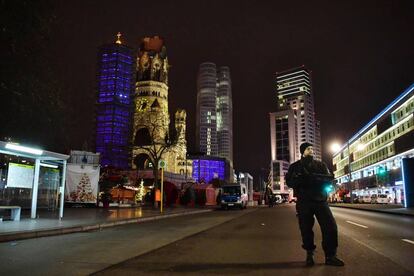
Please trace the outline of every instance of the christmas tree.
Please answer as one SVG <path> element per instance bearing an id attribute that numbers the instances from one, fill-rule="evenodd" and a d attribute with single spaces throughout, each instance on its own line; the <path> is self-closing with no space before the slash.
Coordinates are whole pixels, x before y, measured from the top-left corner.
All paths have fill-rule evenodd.
<path id="1" fill-rule="evenodd" d="M 144 196 L 144 182 L 142 179 L 138 188 L 138 190 L 135 197 L 137 203 L 138 202 L 142 202 L 142 200 Z"/>
<path id="2" fill-rule="evenodd" d="M 90 179 L 88 175 L 84 173 L 81 179 L 77 185 L 77 187 L 76 191 L 72 192 L 71 195 L 72 199 L 76 202 L 94 202 L 96 199 L 92 191 L 92 188 Z"/>

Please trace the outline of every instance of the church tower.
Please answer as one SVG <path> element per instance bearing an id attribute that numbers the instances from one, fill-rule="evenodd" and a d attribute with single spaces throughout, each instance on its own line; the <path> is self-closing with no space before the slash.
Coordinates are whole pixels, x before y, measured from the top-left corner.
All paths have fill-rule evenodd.
<path id="1" fill-rule="evenodd" d="M 152 145 L 159 148 L 165 145 L 167 140 L 176 138 L 170 136 L 169 126 L 170 120 L 168 105 L 168 74 L 169 66 L 166 47 L 162 38 L 158 36 L 152 37 L 145 37 L 139 46 L 136 64 L 137 64 L 136 86 L 134 99 L 135 105 L 133 120 L 133 134 L 132 167 L 138 169 L 149 169 L 152 165 L 152 161 L 147 151 L 141 147 Z M 178 157 L 186 159 L 185 123 L 186 115 L 185 110 L 177 111 L 175 122 L 175 128 L 179 139 L 177 145 L 165 152 L 162 158 L 167 161 L 167 171 L 175 173 L 180 173 Z"/>
<path id="2" fill-rule="evenodd" d="M 170 154 L 170 159 L 169 163 L 174 163 L 176 166 L 175 171 L 180 174 L 185 174 L 192 175 L 192 165 L 186 160 L 187 148 L 186 137 L 185 139 L 186 133 L 186 111 L 182 109 L 178 109 L 175 114 L 175 127 L 177 138 L 177 142 L 176 146 L 172 150 L 175 152 Z M 176 160 L 175 163 L 174 159 Z"/>

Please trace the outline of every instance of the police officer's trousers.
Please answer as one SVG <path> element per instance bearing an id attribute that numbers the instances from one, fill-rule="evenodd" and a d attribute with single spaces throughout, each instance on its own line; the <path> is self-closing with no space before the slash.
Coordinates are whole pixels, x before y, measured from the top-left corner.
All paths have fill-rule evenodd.
<path id="1" fill-rule="evenodd" d="M 328 206 L 327 202 L 311 201 L 305 201 L 299 200 L 296 205 L 296 209 L 303 243 L 302 246 L 306 251 L 313 251 L 316 247 L 314 243 L 314 234 L 313 230 L 314 222 L 314 217 L 316 217 L 321 228 L 322 236 L 322 247 L 327 257 L 334 256 L 336 255 L 336 251 L 338 244 L 337 224 Z"/>

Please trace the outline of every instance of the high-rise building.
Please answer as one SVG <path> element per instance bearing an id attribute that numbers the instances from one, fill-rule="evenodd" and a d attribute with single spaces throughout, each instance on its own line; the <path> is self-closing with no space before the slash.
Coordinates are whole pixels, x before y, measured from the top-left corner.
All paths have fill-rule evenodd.
<path id="1" fill-rule="evenodd" d="M 232 94 L 230 73 L 230 69 L 226 65 L 219 68 L 217 74 L 218 78 L 217 79 L 217 121 L 217 132 L 218 154 L 219 157 L 226 158 L 230 162 L 230 166 L 233 167 L 233 138 L 232 103 Z"/>
<path id="2" fill-rule="evenodd" d="M 218 156 L 217 129 L 217 118 L 216 114 L 217 110 L 217 72 L 216 65 L 213 63 L 207 62 L 200 64 L 197 81 L 197 104 L 196 139 L 199 147 L 199 151 L 212 156 Z"/>
<path id="3" fill-rule="evenodd" d="M 203 152 L 207 155 L 222 157 L 228 160 L 232 168 L 233 166 L 233 133 L 232 110 L 232 99 L 230 71 L 229 67 L 225 66 L 217 68 L 215 64 L 210 62 L 200 64 L 197 83 L 198 94 L 197 92 L 197 143 L 199 147 L 199 151 Z"/>
<path id="4" fill-rule="evenodd" d="M 312 87 L 310 72 L 304 66 L 281 72 L 276 74 L 276 86 L 278 111 L 270 114 L 271 144 L 271 172 L 272 190 L 283 193 L 286 192 L 284 176 L 287 171 L 289 164 L 299 160 L 301 156 L 299 148 L 301 143 L 308 142 L 313 144 L 315 159 L 321 160 L 320 123 L 315 117 Z"/>
<path id="5" fill-rule="evenodd" d="M 296 155 L 295 160 L 290 160 L 288 161 L 293 162 L 301 158 L 300 157 L 299 145 L 306 142 L 313 144 L 315 155 L 315 159 L 321 160 L 321 149 L 319 127 L 319 122 L 315 119 L 314 102 L 314 98 L 310 73 L 308 69 L 303 66 L 301 67 L 292 69 L 282 72 L 276 74 L 277 96 L 278 109 L 283 110 L 290 109 L 294 110 L 296 118 L 297 135 L 296 144 Z"/>
<path id="6" fill-rule="evenodd" d="M 133 50 L 121 42 L 121 33 L 118 33 L 116 42 L 104 45 L 99 48 L 98 59 L 98 91 L 96 123 L 96 137 L 95 141 L 96 151 L 101 154 L 101 165 L 105 166 L 109 165 L 120 168 L 128 168 L 130 163 L 130 149 L 132 104 L 131 106 L 134 91 L 135 65 L 134 66 L 135 59 Z"/>

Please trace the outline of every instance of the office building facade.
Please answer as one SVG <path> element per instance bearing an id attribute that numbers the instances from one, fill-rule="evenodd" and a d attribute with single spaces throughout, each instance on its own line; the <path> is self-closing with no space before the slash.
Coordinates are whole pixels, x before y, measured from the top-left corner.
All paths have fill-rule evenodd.
<path id="1" fill-rule="evenodd" d="M 297 124 L 295 111 L 291 109 L 286 109 L 281 111 L 270 113 L 271 147 L 271 187 L 273 191 L 277 191 L 283 193 L 288 190 L 285 186 L 284 176 L 287 172 L 291 160 L 296 160 L 297 156 Z"/>
<path id="2" fill-rule="evenodd" d="M 238 183 L 246 185 L 247 188 L 249 205 L 252 206 L 253 206 L 252 201 L 253 203 L 253 194 L 254 190 L 253 183 L 253 175 L 252 177 L 249 173 L 243 172 L 239 172 L 238 175 L 237 180 L 238 178 Z"/>
<path id="3" fill-rule="evenodd" d="M 334 173 L 338 187 L 353 194 L 352 198 L 356 198 L 362 196 L 383 194 L 387 195 L 389 202 L 404 204 L 407 194 L 408 184 L 412 188 L 412 184 L 405 183 L 404 179 L 403 160 L 414 158 L 414 121 L 413 117 L 414 109 L 414 83 L 350 139 L 341 148 L 333 157 Z"/>

